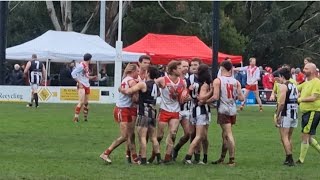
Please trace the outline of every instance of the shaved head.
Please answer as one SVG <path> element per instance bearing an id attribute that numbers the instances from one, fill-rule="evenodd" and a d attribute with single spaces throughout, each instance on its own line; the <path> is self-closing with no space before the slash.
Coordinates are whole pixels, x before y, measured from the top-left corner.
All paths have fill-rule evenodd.
<path id="1" fill-rule="evenodd" d="M 317 68 L 315 64 L 313 63 L 308 63 L 304 66 L 308 66 L 313 72 L 315 72 Z"/>
<path id="2" fill-rule="evenodd" d="M 303 70 L 307 78 L 308 76 L 308 78 L 311 77 L 316 76 L 317 72 L 316 68 L 317 70 L 317 68 L 315 64 L 313 63 L 307 63 L 304 68 Z"/>

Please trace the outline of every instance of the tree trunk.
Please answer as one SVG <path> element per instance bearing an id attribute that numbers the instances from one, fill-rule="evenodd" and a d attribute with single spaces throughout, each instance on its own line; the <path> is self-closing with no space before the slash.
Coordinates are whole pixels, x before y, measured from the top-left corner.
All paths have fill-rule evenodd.
<path id="1" fill-rule="evenodd" d="M 92 21 L 90 20 L 94 19 L 92 18 L 98 14 L 100 6 L 100 2 L 98 1 L 95 8 L 93 13 L 92 13 L 90 17 L 87 21 L 81 32 L 82 33 L 86 33 L 87 30 L 90 26 Z"/>
<path id="2" fill-rule="evenodd" d="M 55 9 L 52 1 L 46 1 L 46 4 L 49 15 L 54 26 L 55 30 L 60 31 L 61 31 L 61 27 L 57 17 Z"/>
<path id="3" fill-rule="evenodd" d="M 66 26 L 65 21 L 65 11 L 66 1 L 60 1 L 60 10 L 61 14 L 62 26 L 62 30 L 65 31 L 66 29 L 66 28 L 65 24 Z"/>
<path id="4" fill-rule="evenodd" d="M 107 42 L 111 45 L 115 45 L 116 39 L 117 39 L 116 36 L 118 28 L 119 14 L 118 15 L 119 6 L 119 2 L 113 1 L 108 7 L 107 26 L 106 41 Z M 131 4 L 131 2 L 129 1 L 123 1 L 122 17 L 124 17 L 127 12 L 128 9 Z"/>
<path id="5" fill-rule="evenodd" d="M 71 11 L 72 4 L 71 6 L 72 1 L 66 1 L 65 12 L 65 24 L 64 26 L 66 27 L 66 31 L 73 31 L 72 16 L 72 9 Z"/>

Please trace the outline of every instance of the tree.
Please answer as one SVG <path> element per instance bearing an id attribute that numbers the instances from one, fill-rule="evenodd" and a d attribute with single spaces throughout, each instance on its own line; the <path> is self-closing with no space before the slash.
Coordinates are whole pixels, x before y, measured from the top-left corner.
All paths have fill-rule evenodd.
<path id="1" fill-rule="evenodd" d="M 78 32 L 86 33 L 94 21 L 99 13 L 100 7 L 100 1 L 94 2 L 80 2 L 64 1 L 60 1 L 60 4 L 54 5 L 53 1 L 46 1 L 47 9 L 52 22 L 56 30 L 61 31 L 67 31 L 78 30 L 80 25 L 84 26 Z M 113 45 L 115 44 L 118 27 L 119 13 L 119 2 L 115 1 L 107 1 L 106 4 L 106 36 L 106 40 L 109 44 Z M 123 16 L 126 14 L 127 10 L 132 3 L 129 1 L 123 1 Z M 60 16 L 56 11 L 55 6 L 60 6 Z M 71 17 L 74 17 L 77 28 L 73 28 L 74 24 Z M 74 9 L 71 7 L 71 3 L 76 4 Z M 86 19 L 86 21 L 80 20 L 82 19 Z M 95 28 L 96 30 L 99 26 L 96 26 Z M 98 21 L 94 22 L 97 25 Z M 82 13 L 76 13 L 80 11 Z M 90 12 L 87 10 L 90 9 Z M 83 8 L 87 7 L 87 9 Z"/>
<path id="2" fill-rule="evenodd" d="M 152 32 L 155 33 L 164 33 L 186 35 L 196 35 L 209 46 L 211 46 L 212 38 L 212 2 L 195 2 L 180 1 L 178 2 L 135 2 L 130 10 L 124 20 L 124 29 L 125 31 L 124 44 L 130 44 L 138 40 L 148 33 Z M 235 54 L 243 54 L 247 40 L 245 36 L 237 31 L 232 19 L 224 15 L 223 5 L 221 8 L 220 28 L 221 32 L 220 41 L 220 51 Z"/>
<path id="3" fill-rule="evenodd" d="M 54 1 L 46 1 L 46 6 L 53 25 L 56 31 L 73 31 L 72 12 L 72 1 L 60 1 L 60 17 L 56 12 L 55 6 L 53 2 Z M 92 18 L 97 15 L 97 14 L 99 10 L 99 2 L 96 2 L 96 4 L 95 8 L 90 17 L 85 24 L 82 30 L 81 29 L 81 33 L 85 33 L 89 27 L 91 23 Z"/>
<path id="4" fill-rule="evenodd" d="M 8 25 L 7 36 L 7 47 L 11 47 L 11 46 L 23 43 L 29 40 L 33 39 L 42 34 L 48 30 L 53 28 L 52 23 L 51 23 L 46 11 L 46 6 L 44 2 L 39 1 L 27 2 L 29 1 L 13 2 L 13 1 L 9 3 Z"/>

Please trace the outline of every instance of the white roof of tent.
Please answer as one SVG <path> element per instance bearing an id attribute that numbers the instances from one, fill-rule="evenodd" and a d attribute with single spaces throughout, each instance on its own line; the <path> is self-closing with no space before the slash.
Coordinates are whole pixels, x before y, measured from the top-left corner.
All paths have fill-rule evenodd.
<path id="1" fill-rule="evenodd" d="M 45 60 L 49 59 L 53 62 L 67 62 L 73 60 L 82 60 L 85 53 L 89 53 L 92 54 L 92 61 L 114 62 L 116 59 L 116 49 L 111 46 L 96 35 L 91 35 L 83 34 L 75 32 L 57 31 L 50 30 L 34 39 L 19 45 L 12 47 L 6 49 L 6 59 L 11 60 L 30 60 L 32 55 L 36 53 L 39 60 Z M 139 57 L 144 53 L 134 53 L 122 51 L 122 60 L 125 62 L 137 62 Z"/>

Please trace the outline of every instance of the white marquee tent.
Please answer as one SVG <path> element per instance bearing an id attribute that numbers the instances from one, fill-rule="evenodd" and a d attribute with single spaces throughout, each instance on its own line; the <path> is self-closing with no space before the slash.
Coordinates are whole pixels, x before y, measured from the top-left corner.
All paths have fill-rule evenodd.
<path id="1" fill-rule="evenodd" d="M 85 53 L 89 53 L 92 54 L 92 61 L 109 62 L 115 62 L 116 58 L 116 49 L 111 46 L 107 43 L 102 40 L 99 36 L 95 35 L 91 35 L 83 34 L 75 32 L 57 31 L 50 30 L 34 39 L 19 45 L 12 47 L 6 49 L 6 60 L 30 60 L 32 54 L 37 54 L 39 60 L 44 61 L 49 60 L 52 62 L 69 62 L 72 60 L 82 60 Z M 139 57 L 143 54 L 139 53 L 123 52 L 122 53 L 122 62 L 137 62 Z"/>

